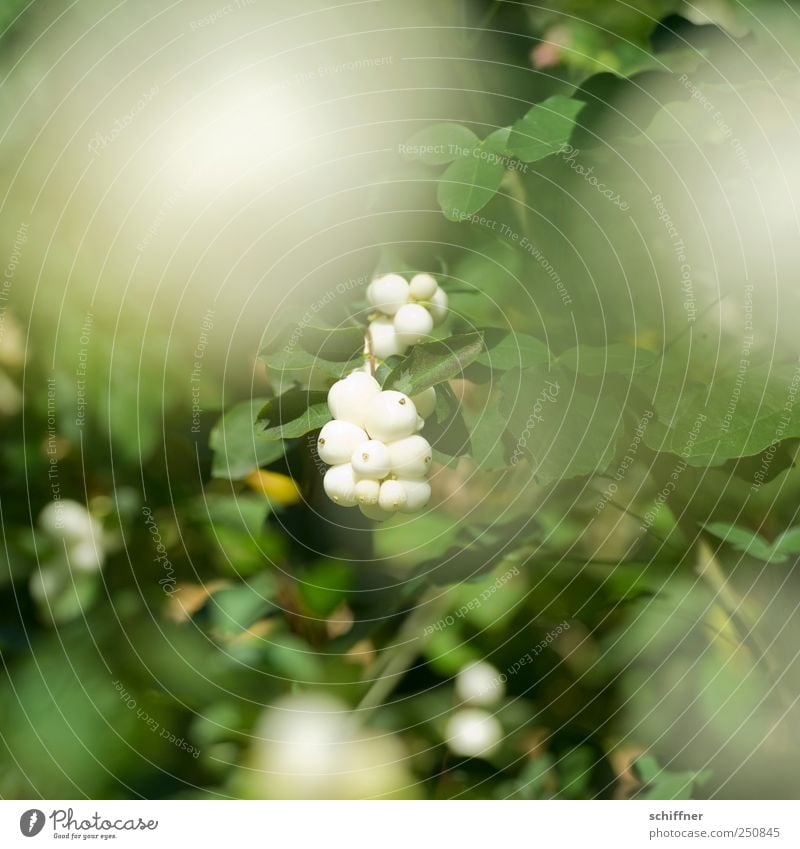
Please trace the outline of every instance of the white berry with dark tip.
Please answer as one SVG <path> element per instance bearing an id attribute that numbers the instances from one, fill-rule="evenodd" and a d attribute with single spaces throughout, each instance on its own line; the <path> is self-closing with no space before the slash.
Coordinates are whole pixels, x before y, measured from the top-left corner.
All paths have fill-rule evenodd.
<path id="1" fill-rule="evenodd" d="M 379 395 L 381 390 L 380 385 L 373 376 L 357 370 L 345 378 L 336 382 L 329 390 L 327 400 L 329 408 L 334 419 L 345 421 L 363 428 L 364 420 L 364 413 L 369 400 Z"/>
<path id="2" fill-rule="evenodd" d="M 354 471 L 350 463 L 330 467 L 324 476 L 323 485 L 324 489 L 329 498 L 340 506 L 353 506 L 357 505 L 356 491 L 357 479 Z"/>
<path id="3" fill-rule="evenodd" d="M 360 475 L 378 480 L 385 478 L 389 473 L 392 467 L 392 461 L 389 448 L 384 442 L 372 439 L 364 442 L 357 446 L 352 453 L 350 461 L 356 473 Z"/>
<path id="4" fill-rule="evenodd" d="M 323 462 L 330 465 L 339 465 L 349 462 L 353 452 L 360 445 L 367 441 L 369 437 L 362 428 L 347 421 L 335 419 L 324 425 L 319 435 L 317 446 L 318 455 Z"/>
<path id="5" fill-rule="evenodd" d="M 381 485 L 378 503 L 379 507 L 388 512 L 393 512 L 401 510 L 406 506 L 407 500 L 407 494 L 405 489 L 400 481 L 390 479 L 383 482 Z"/>
<path id="6" fill-rule="evenodd" d="M 387 443 L 412 435 L 415 431 L 417 424 L 417 409 L 409 397 L 403 393 L 391 390 L 385 390 L 370 399 L 364 417 L 364 427 L 371 438 Z"/>
<path id="7" fill-rule="evenodd" d="M 410 479 L 421 479 L 426 478 L 431 468 L 432 458 L 432 451 L 431 446 L 425 438 L 419 435 L 415 434 L 391 443 L 386 447 L 392 472 L 396 477 Z"/>

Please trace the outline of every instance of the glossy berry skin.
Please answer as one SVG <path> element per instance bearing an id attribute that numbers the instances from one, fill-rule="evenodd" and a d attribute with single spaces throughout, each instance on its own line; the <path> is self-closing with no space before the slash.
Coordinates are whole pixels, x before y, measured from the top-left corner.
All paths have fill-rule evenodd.
<path id="1" fill-rule="evenodd" d="M 448 721 L 445 734 L 448 747 L 456 754 L 468 757 L 486 757 L 491 755 L 498 747 L 503 735 L 502 728 L 497 719 L 486 711 L 475 708 L 468 708 L 457 711 Z"/>
<path id="2" fill-rule="evenodd" d="M 406 494 L 406 502 L 404 506 L 400 508 L 400 512 L 407 513 L 415 513 L 423 509 L 428 503 L 430 499 L 432 490 L 430 484 L 425 480 L 414 480 L 398 479 L 397 482 L 401 484 Z"/>
<path id="3" fill-rule="evenodd" d="M 362 443 L 356 447 L 352 453 L 350 460 L 356 474 L 378 480 L 385 478 L 391 470 L 391 458 L 389 449 L 385 443 L 377 440 L 370 440 Z"/>
<path id="4" fill-rule="evenodd" d="M 373 281 L 367 289 L 367 297 L 370 303 L 374 308 L 387 315 L 393 315 L 409 300 L 409 285 L 403 277 L 397 274 L 388 274 Z"/>
<path id="5" fill-rule="evenodd" d="M 410 398 L 404 394 L 393 390 L 387 390 L 381 392 L 370 400 L 364 416 L 364 427 L 371 438 L 387 443 L 412 435 L 415 431 L 417 424 L 417 413 L 416 408 Z"/>
<path id="6" fill-rule="evenodd" d="M 392 356 L 405 354 L 408 346 L 401 342 L 392 319 L 384 316 L 374 319 L 369 326 L 369 330 L 372 354 L 379 360 L 384 360 Z"/>
<path id="7" fill-rule="evenodd" d="M 441 324 L 447 318 L 448 304 L 448 298 L 445 292 L 440 287 L 427 305 L 435 325 Z"/>
<path id="8" fill-rule="evenodd" d="M 437 282 L 434 277 L 429 274 L 421 273 L 414 276 L 411 280 L 409 286 L 409 293 L 411 298 L 421 301 L 428 301 L 434 296 L 439 287 Z"/>
<path id="9" fill-rule="evenodd" d="M 392 473 L 399 478 L 415 480 L 424 479 L 428 475 L 432 461 L 432 450 L 430 445 L 424 437 L 415 434 L 388 444 L 387 449 Z"/>
<path id="10" fill-rule="evenodd" d="M 340 506 L 352 507 L 357 504 L 356 492 L 357 478 L 350 463 L 333 466 L 326 472 L 323 482 L 324 489 L 329 498 Z"/>
<path id="11" fill-rule="evenodd" d="M 378 504 L 380 485 L 379 481 L 365 478 L 357 481 L 355 488 L 355 494 L 357 502 L 361 506 L 374 506 Z"/>
<path id="12" fill-rule="evenodd" d="M 319 435 L 317 446 L 318 455 L 322 461 L 330 465 L 338 465 L 349 462 L 353 452 L 360 445 L 367 441 L 369 437 L 363 429 L 347 421 L 336 419 L 325 424 Z"/>
<path id="13" fill-rule="evenodd" d="M 394 325 L 399 343 L 408 346 L 420 343 L 423 339 L 429 335 L 433 328 L 434 322 L 432 315 L 424 306 L 412 303 L 404 305 L 399 309 L 394 317 Z"/>
<path id="14" fill-rule="evenodd" d="M 349 422 L 360 427 L 364 427 L 364 414 L 369 401 L 380 394 L 380 384 L 370 375 L 361 371 L 356 371 L 336 383 L 330 388 L 327 399 L 329 408 L 334 419 Z"/>
<path id="15" fill-rule="evenodd" d="M 385 481 L 381 485 L 378 503 L 380 508 L 388 512 L 394 512 L 402 509 L 406 506 L 407 500 L 406 491 L 401 482 L 390 479 Z"/>

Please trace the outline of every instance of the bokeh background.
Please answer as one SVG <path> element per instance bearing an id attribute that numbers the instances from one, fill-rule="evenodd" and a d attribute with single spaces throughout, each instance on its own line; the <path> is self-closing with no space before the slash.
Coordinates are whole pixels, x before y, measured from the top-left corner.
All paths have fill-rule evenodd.
<path id="1" fill-rule="evenodd" d="M 5 798 L 730 798 L 797 797 L 798 629 L 796 436 L 791 378 L 798 359 L 798 6 L 757 0 L 552 2 L 184 0 L 175 3 L 7 0 L 0 11 L 0 96 L 5 117 L 0 144 L 0 521 L 0 794 Z M 335 324 L 361 309 L 365 287 L 377 268 L 431 269 L 450 292 L 453 328 L 491 325 L 540 340 L 556 355 L 586 345 L 597 364 L 585 378 L 622 373 L 602 352 L 620 344 L 659 358 L 659 370 L 598 388 L 596 397 L 649 393 L 662 418 L 696 420 L 717 386 L 723 409 L 747 387 L 765 387 L 757 405 L 737 411 L 775 434 L 741 459 L 688 466 L 667 503 L 659 497 L 679 458 L 633 442 L 642 420 L 625 415 L 628 438 L 616 440 L 614 405 L 575 408 L 550 463 L 567 469 L 576 442 L 617 442 L 604 469 L 543 479 L 498 458 L 499 435 L 516 413 L 496 403 L 491 383 L 459 378 L 450 385 L 475 436 L 470 457 L 440 461 L 432 506 L 420 517 L 375 528 L 326 506 L 308 440 L 259 444 L 251 427 L 258 406 L 292 379 L 270 371 L 258 357 L 265 341 L 326 314 Z M 568 149 L 523 168 L 510 160 L 499 191 L 481 210 L 454 222 L 436 199 L 441 170 L 404 153 L 409 137 L 438 122 L 460 122 L 483 138 L 557 93 L 585 102 Z"/>

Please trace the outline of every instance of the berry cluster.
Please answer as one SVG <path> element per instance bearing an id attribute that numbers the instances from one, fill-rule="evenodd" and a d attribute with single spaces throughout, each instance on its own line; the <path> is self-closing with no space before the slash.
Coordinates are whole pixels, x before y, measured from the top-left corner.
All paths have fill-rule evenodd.
<path id="1" fill-rule="evenodd" d="M 436 401 L 435 390 L 431 387 L 413 398 L 393 390 L 384 391 L 372 376 L 362 371 L 356 371 L 333 385 L 328 393 L 328 405 L 334 418 L 321 429 L 317 446 L 320 459 L 331 466 L 324 476 L 324 491 L 337 505 L 349 507 L 358 506 L 368 518 L 382 522 L 396 512 L 413 513 L 425 507 L 431 495 L 431 487 L 427 480 L 432 460 L 431 445 L 418 432 L 424 424 L 424 418 L 433 412 Z"/>
<path id="2" fill-rule="evenodd" d="M 435 324 L 440 324 L 446 317 L 448 300 L 445 292 L 441 289 L 433 276 L 424 273 L 413 276 L 409 282 L 399 274 L 389 274 L 374 280 L 367 289 L 367 300 L 379 314 L 370 321 L 368 330 L 372 354 L 379 359 L 384 360 L 393 355 L 403 355 L 411 345 L 417 344 L 430 334 Z"/>
<path id="3" fill-rule="evenodd" d="M 492 665 L 483 661 L 467 664 L 460 670 L 456 679 L 455 692 L 462 705 L 448 720 L 445 732 L 447 746 L 453 753 L 466 757 L 489 757 L 498 749 L 503 737 L 503 730 L 497 718 L 486 709 L 495 706 L 503 699 L 505 691 L 505 677 Z"/>

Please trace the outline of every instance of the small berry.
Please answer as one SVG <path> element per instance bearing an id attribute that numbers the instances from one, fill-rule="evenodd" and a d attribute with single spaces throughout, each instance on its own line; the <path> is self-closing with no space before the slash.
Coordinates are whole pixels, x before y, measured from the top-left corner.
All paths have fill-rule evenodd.
<path id="1" fill-rule="evenodd" d="M 424 437 L 417 435 L 412 435 L 389 444 L 387 450 L 392 473 L 400 478 L 409 479 L 423 479 L 428 475 L 432 461 L 432 452 L 430 444 Z"/>
<path id="2" fill-rule="evenodd" d="M 357 482 L 355 488 L 355 494 L 358 504 L 362 506 L 374 506 L 378 504 L 380 485 L 379 481 L 372 479 L 362 479 Z"/>
<path id="3" fill-rule="evenodd" d="M 349 462 L 353 451 L 361 444 L 368 440 L 368 436 L 362 428 L 347 421 L 336 419 L 325 424 L 319 435 L 317 446 L 318 455 L 323 462 L 332 465 L 339 465 Z"/>
<path id="4" fill-rule="evenodd" d="M 418 394 L 410 397 L 414 403 L 418 413 L 423 419 L 428 418 L 434 412 L 437 401 L 437 395 L 434 387 L 429 387 Z"/>
<path id="5" fill-rule="evenodd" d="M 479 661 L 468 664 L 461 669 L 456 677 L 455 690 L 458 697 L 462 702 L 485 707 L 494 705 L 502 699 L 505 691 L 505 687 L 500 674 L 495 667 L 484 661 Z"/>
<path id="6" fill-rule="evenodd" d="M 389 449 L 383 442 L 376 440 L 370 440 L 362 443 L 355 448 L 350 459 L 353 468 L 357 474 L 377 480 L 384 478 L 389 474 L 392 464 Z"/>
<path id="7" fill-rule="evenodd" d="M 474 708 L 467 708 L 456 712 L 447 723 L 445 735 L 447 744 L 451 751 L 456 754 L 468 757 L 485 757 L 491 755 L 497 748 L 503 736 L 502 728 L 497 719 L 486 711 Z"/>
<path id="8" fill-rule="evenodd" d="M 429 335 L 434 325 L 434 321 L 429 310 L 419 304 L 410 303 L 403 306 L 399 309 L 394 317 L 394 327 L 396 331 L 398 340 L 401 344 L 410 345 L 417 344 Z"/>
<path id="9" fill-rule="evenodd" d="M 389 274 L 372 281 L 367 290 L 367 297 L 372 306 L 387 315 L 394 315 L 402 306 L 408 302 L 409 294 L 409 285 L 403 277 L 397 274 Z"/>
<path id="10" fill-rule="evenodd" d="M 439 287 L 427 305 L 435 325 L 441 324 L 447 318 L 448 298 L 445 292 Z"/>
<path id="11" fill-rule="evenodd" d="M 427 480 L 422 480 L 398 479 L 398 483 L 402 485 L 406 494 L 406 503 L 404 507 L 400 508 L 401 512 L 408 513 L 414 513 L 424 508 L 429 502 L 431 495 L 431 487 Z"/>
<path id="12" fill-rule="evenodd" d="M 403 509 L 407 502 L 407 496 L 405 488 L 400 481 L 390 479 L 385 481 L 381 484 L 378 503 L 379 507 L 383 510 L 389 512 L 394 512 Z"/>
<path id="13" fill-rule="evenodd" d="M 395 355 L 401 355 L 405 353 L 407 345 L 401 343 L 392 319 L 383 316 L 375 319 L 369 324 L 369 330 L 372 354 L 377 358 L 383 360 Z"/>
<path id="14" fill-rule="evenodd" d="M 87 540 L 76 544 L 67 550 L 67 557 L 69 566 L 72 571 L 81 572 L 94 572 L 101 568 L 105 559 L 105 555 L 102 549 L 91 540 Z"/>
<path id="15" fill-rule="evenodd" d="M 364 426 L 371 438 L 387 443 L 412 435 L 415 430 L 417 422 L 417 413 L 416 408 L 410 398 L 405 394 L 391 390 L 386 390 L 371 398 L 367 406 L 364 418 Z"/>
<path id="16" fill-rule="evenodd" d="M 363 428 L 364 412 L 367 404 L 370 399 L 380 394 L 380 385 L 372 376 L 364 372 L 356 371 L 333 384 L 329 391 L 327 400 L 331 413 L 335 419 L 346 421 Z"/>
<path id="17" fill-rule="evenodd" d="M 357 482 L 354 471 L 350 463 L 333 466 L 326 472 L 323 482 L 323 486 L 326 493 L 332 501 L 341 506 L 355 506 L 357 502 L 355 489 Z"/>
<path id="18" fill-rule="evenodd" d="M 438 288 L 438 284 L 434 277 L 429 274 L 422 273 L 414 276 L 411 280 L 409 286 L 409 292 L 411 297 L 417 300 L 422 300 L 426 301 L 432 299 Z"/>
<path id="19" fill-rule="evenodd" d="M 90 540 L 101 532 L 99 524 L 83 504 L 69 499 L 62 499 L 47 504 L 42 510 L 39 516 L 39 522 L 41 529 L 52 537 L 70 543 L 78 543 Z"/>

